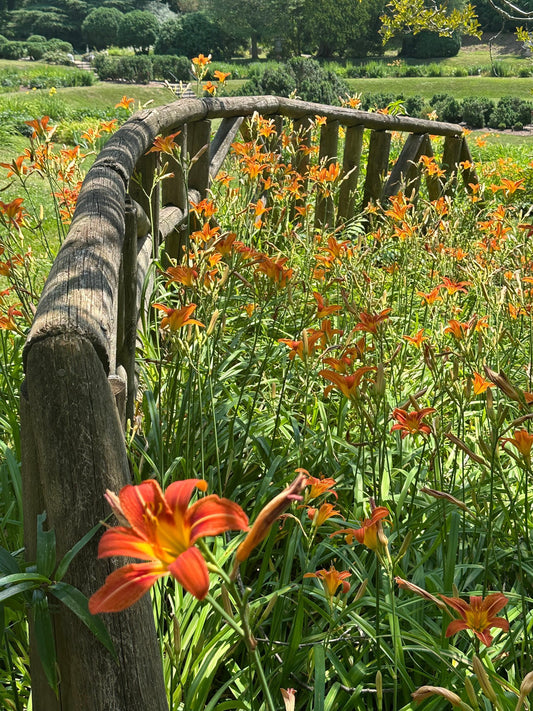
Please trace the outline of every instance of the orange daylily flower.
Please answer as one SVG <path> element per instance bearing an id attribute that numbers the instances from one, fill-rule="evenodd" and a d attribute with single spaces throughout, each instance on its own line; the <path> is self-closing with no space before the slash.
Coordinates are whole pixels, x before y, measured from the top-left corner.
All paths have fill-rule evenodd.
<path id="1" fill-rule="evenodd" d="M 25 161 L 29 160 L 29 156 L 24 153 L 11 161 L 11 163 L 0 163 L 0 167 L 6 168 L 8 171 L 6 178 L 8 178 L 14 175 L 20 178 L 21 177 L 28 174 L 30 170 L 29 166 L 24 165 Z"/>
<path id="2" fill-rule="evenodd" d="M 440 295 L 440 286 L 437 286 L 433 289 L 427 293 L 422 292 L 417 290 L 416 293 L 421 299 L 423 304 L 431 305 L 438 301 L 442 301 L 442 297 Z"/>
<path id="3" fill-rule="evenodd" d="M 204 67 L 208 65 L 211 61 L 211 54 L 207 55 L 209 56 L 204 56 L 203 54 L 199 54 L 198 56 L 192 58 L 192 63 L 197 66 Z"/>
<path id="4" fill-rule="evenodd" d="M 361 527 L 357 529 L 341 529 L 330 536 L 342 534 L 346 534 L 346 542 L 350 545 L 355 537 L 358 543 L 365 545 L 368 548 L 375 551 L 387 545 L 387 540 L 383 532 L 381 521 L 391 514 L 385 506 L 381 506 L 373 508 L 370 519 L 363 519 L 361 522 Z"/>
<path id="5" fill-rule="evenodd" d="M 455 319 L 450 319 L 448 322 L 449 325 L 444 329 L 444 333 L 452 334 L 456 340 L 459 341 L 464 340 L 465 337 L 469 329 L 469 323 L 460 322 Z"/>
<path id="6" fill-rule="evenodd" d="M 343 308 L 339 305 L 326 305 L 324 300 L 322 296 L 319 292 L 314 291 L 313 296 L 317 304 L 317 318 L 322 319 L 330 314 L 341 310 Z"/>
<path id="7" fill-rule="evenodd" d="M 458 292 L 467 293 L 467 287 L 472 285 L 472 283 L 468 281 L 462 281 L 456 282 L 447 277 L 443 277 L 441 284 L 439 284 L 437 288 L 446 289 L 448 294 L 452 295 Z"/>
<path id="8" fill-rule="evenodd" d="M 218 80 L 220 84 L 224 84 L 226 80 L 231 74 L 232 73 L 227 72 L 223 72 L 219 70 L 215 70 L 213 73 L 214 77 Z"/>
<path id="9" fill-rule="evenodd" d="M 305 474 L 299 473 L 295 480 L 264 507 L 258 515 L 245 539 L 239 546 L 236 552 L 236 560 L 234 569 L 231 577 L 235 576 L 238 565 L 249 557 L 253 549 L 259 545 L 268 534 L 272 525 L 285 511 L 290 506 L 293 501 L 298 501 L 302 499 L 301 492 L 306 485 L 307 478 Z"/>
<path id="10" fill-rule="evenodd" d="M 490 646 L 492 642 L 491 628 L 496 627 L 505 631 L 509 630 L 509 622 L 503 618 L 496 617 L 496 613 L 500 611 L 508 602 L 508 598 L 501 593 L 495 593 L 483 598 L 479 596 L 470 596 L 470 603 L 455 597 L 440 596 L 447 605 L 459 613 L 460 619 L 453 620 L 448 626 L 444 636 L 449 637 L 464 629 L 470 629 L 483 644 Z"/>
<path id="11" fill-rule="evenodd" d="M 522 454 L 525 460 L 529 463 L 531 459 L 531 450 L 533 443 L 533 435 L 524 429 L 518 429 L 513 432 L 513 438 L 502 438 L 501 443 L 508 442 L 515 446 L 518 451 Z"/>
<path id="12" fill-rule="evenodd" d="M 132 104 L 134 104 L 135 100 L 134 98 L 128 98 L 125 94 L 120 101 L 115 106 L 115 108 L 124 108 L 125 110 L 129 110 Z"/>
<path id="13" fill-rule="evenodd" d="M 9 307 L 6 315 L 0 315 L 0 329 L 15 331 L 19 330 L 14 319 L 15 316 L 23 316 L 22 312 L 13 306 Z"/>
<path id="14" fill-rule="evenodd" d="M 317 528 L 330 518 L 337 516 L 344 518 L 338 510 L 330 503 L 323 503 L 318 509 L 314 507 L 307 507 L 307 515 L 312 522 Z"/>
<path id="15" fill-rule="evenodd" d="M 50 116 L 44 116 L 40 119 L 35 119 L 28 121 L 23 122 L 33 129 L 32 138 L 33 139 L 37 137 L 49 137 L 53 134 L 57 127 L 55 126 L 49 126 Z"/>
<path id="16" fill-rule="evenodd" d="M 202 86 L 203 90 L 208 93 L 212 95 L 216 94 L 217 86 L 210 81 L 207 82 L 207 83 Z"/>
<path id="17" fill-rule="evenodd" d="M 337 571 L 335 567 L 331 565 L 329 570 L 323 569 L 317 571 L 313 573 L 307 573 L 302 577 L 307 578 L 314 577 L 322 582 L 325 592 L 329 599 L 332 599 L 335 595 L 338 589 L 342 584 L 342 589 L 341 591 L 343 594 L 348 592 L 351 584 L 346 581 L 351 575 L 349 571 Z"/>
<path id="18" fill-rule="evenodd" d="M 218 226 L 211 228 L 209 222 L 206 222 L 203 226 L 201 230 L 197 230 L 192 232 L 190 236 L 194 241 L 209 242 L 213 237 L 217 236 L 220 231 L 220 227 Z"/>
<path id="19" fill-rule="evenodd" d="M 350 399 L 355 399 L 358 393 L 358 389 L 363 375 L 370 371 L 375 370 L 375 366 L 362 366 L 356 370 L 353 374 L 345 375 L 332 370 L 321 370 L 318 374 L 332 382 L 334 387 L 338 388 L 344 396 Z"/>
<path id="20" fill-rule="evenodd" d="M 365 331 L 370 333 L 377 334 L 378 326 L 387 320 L 392 310 L 391 308 L 387 308 L 376 314 L 370 314 L 366 312 L 360 312 L 359 317 L 360 321 L 355 325 L 355 330 Z"/>
<path id="21" fill-rule="evenodd" d="M 164 274 L 169 277 L 169 279 L 166 284 L 167 289 L 171 283 L 179 283 L 185 286 L 193 287 L 198 279 L 198 272 L 192 267 L 181 265 L 174 267 L 169 267 Z"/>
<path id="22" fill-rule="evenodd" d="M 336 483 L 335 479 L 331 478 L 308 476 L 307 479 L 307 484 L 310 488 L 307 494 L 307 501 L 319 497 L 323 494 L 333 494 L 337 499 L 337 493 L 332 490 Z"/>
<path id="23" fill-rule="evenodd" d="M 482 375 L 475 371 L 474 370 L 473 386 L 473 390 L 475 395 L 481 394 L 489 388 L 495 387 L 494 384 L 486 380 Z"/>
<path id="24" fill-rule="evenodd" d="M 193 318 L 189 318 L 198 305 L 192 303 L 180 309 L 173 309 L 162 304 L 154 303 L 153 307 L 164 312 L 166 315 L 161 321 L 160 327 L 163 329 L 168 326 L 171 331 L 175 331 L 191 323 L 204 328 L 204 324 Z"/>
<path id="25" fill-rule="evenodd" d="M 0 214 L 4 215 L 7 220 L 17 226 L 21 226 L 27 214 L 24 210 L 23 206 L 24 198 L 16 198 L 9 203 L 5 203 L 0 200 Z"/>
<path id="26" fill-rule="evenodd" d="M 391 432 L 395 430 L 400 430 L 402 439 L 409 434 L 414 434 L 423 433 L 428 434 L 431 432 L 430 428 L 426 423 L 422 422 L 423 418 L 436 411 L 435 408 L 427 407 L 409 412 L 400 408 L 395 408 L 392 412 L 392 418 L 398 421 L 391 427 Z"/>
<path id="27" fill-rule="evenodd" d="M 427 337 L 423 335 L 425 329 L 421 328 L 414 336 L 404 335 L 402 336 L 404 339 L 416 347 L 420 349 L 423 341 L 427 340 Z"/>
<path id="28" fill-rule="evenodd" d="M 189 592 L 200 600 L 206 597 L 209 586 L 209 576 L 206 562 L 194 544 L 199 539 L 208 536 L 215 536 L 230 530 L 248 530 L 248 519 L 241 507 L 229 500 L 210 495 L 188 506 L 195 489 L 206 491 L 208 483 L 199 479 L 189 479 L 172 483 L 164 494 L 156 480 L 148 480 L 136 486 L 130 485 L 123 487 L 118 496 L 109 490 L 105 496 L 121 524 L 104 532 L 99 544 L 98 557 L 124 556 L 136 558 L 147 562 L 126 565 L 110 574 L 103 585 L 88 601 L 91 614 L 121 611 L 138 601 L 160 577 L 170 574 Z"/>
<path id="29" fill-rule="evenodd" d="M 169 155 L 173 156 L 176 148 L 178 147 L 174 140 L 182 131 L 178 131 L 170 135 L 164 136 L 159 136 L 154 139 L 153 146 L 146 152 L 149 153 L 153 152 L 160 153 L 165 153 Z"/>

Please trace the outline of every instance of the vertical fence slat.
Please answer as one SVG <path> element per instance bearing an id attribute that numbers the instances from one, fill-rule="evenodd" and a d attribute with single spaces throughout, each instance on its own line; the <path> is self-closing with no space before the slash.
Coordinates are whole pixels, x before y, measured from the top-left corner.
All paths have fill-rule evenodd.
<path id="1" fill-rule="evenodd" d="M 126 393 L 125 416 L 127 421 L 133 422 L 135 395 L 135 354 L 138 318 L 137 295 L 137 223 L 135 206 L 127 202 L 125 216 L 125 237 L 123 253 L 123 286 L 124 298 L 122 340 L 120 347 L 120 361 L 126 372 Z"/>
<path id="2" fill-rule="evenodd" d="M 427 134 L 409 134 L 398 158 L 392 169 L 391 173 L 383 190 L 383 199 L 387 199 L 402 190 L 409 198 L 414 189 L 415 197 L 418 191 L 420 172 L 418 163 L 419 159 L 422 154 L 422 149 L 426 142 Z"/>
<path id="3" fill-rule="evenodd" d="M 210 176 L 209 170 L 210 166 L 209 151 L 210 145 L 211 123 L 209 120 L 202 120 L 188 125 L 187 144 L 187 152 L 190 163 L 188 175 L 188 190 L 194 189 L 199 191 L 202 200 L 207 196 L 207 190 L 209 186 Z"/>
<path id="4" fill-rule="evenodd" d="M 446 195 L 452 193 L 456 186 L 457 182 L 457 171 L 461 150 L 463 140 L 461 136 L 445 136 L 442 160 L 442 168 L 445 172 L 443 189 Z"/>
<path id="5" fill-rule="evenodd" d="M 477 175 L 468 144 L 465 136 L 462 140 L 460 153 L 459 157 L 462 164 L 461 169 L 461 174 L 465 188 L 470 192 L 472 192 L 471 185 L 479 185 L 479 179 Z"/>
<path id="6" fill-rule="evenodd" d="M 362 209 L 365 209 L 370 201 L 377 201 L 381 198 L 383 182 L 388 170 L 388 166 L 391 143 L 391 135 L 388 131 L 374 130 L 370 134 L 370 139 L 367 168 L 364 188 Z"/>
<path id="7" fill-rule="evenodd" d="M 307 177 L 310 161 L 309 151 L 311 144 L 311 133 L 313 122 L 310 116 L 306 116 L 294 120 L 293 124 L 294 144 L 295 153 L 293 163 L 293 167 L 295 171 L 302 179 L 300 183 L 302 193 L 306 194 L 308 183 Z M 290 215 L 292 220 L 296 214 L 295 207 L 304 205 L 306 201 L 305 196 L 295 200 L 291 207 Z"/>
<path id="8" fill-rule="evenodd" d="M 154 184 L 154 179 L 159 166 L 159 154 L 156 152 L 144 154 L 136 166 L 135 177 L 130 180 L 129 191 L 130 196 L 140 205 L 151 220 L 152 230 L 152 234 L 156 237 L 158 233 L 161 183 Z M 154 250 L 158 247 L 154 239 Z"/>
<path id="9" fill-rule="evenodd" d="M 325 125 L 321 126 L 319 152 L 319 166 L 328 167 L 337 161 L 339 121 L 328 121 Z M 324 227 L 327 225 L 332 226 L 334 222 L 334 205 L 332 196 L 321 194 L 320 187 L 316 199 L 315 222 L 315 227 Z"/>
<path id="10" fill-rule="evenodd" d="M 351 219 L 354 215 L 355 196 L 360 170 L 360 165 L 362 152 L 364 128 L 363 126 L 351 126 L 346 129 L 342 171 L 342 181 L 340 186 L 337 219 L 338 223 Z"/>
<path id="11" fill-rule="evenodd" d="M 210 160 L 210 178 L 214 179 L 218 173 L 231 147 L 231 145 L 234 141 L 244 119 L 240 116 L 229 118 L 223 118 L 213 140 L 211 141 L 209 154 Z"/>

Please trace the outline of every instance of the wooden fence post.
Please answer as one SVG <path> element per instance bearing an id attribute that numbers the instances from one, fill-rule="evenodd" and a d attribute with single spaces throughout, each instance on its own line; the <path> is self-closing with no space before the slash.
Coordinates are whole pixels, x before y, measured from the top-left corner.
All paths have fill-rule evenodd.
<path id="1" fill-rule="evenodd" d="M 329 121 L 321 127 L 319 151 L 319 163 L 320 167 L 328 167 L 337 161 L 338 139 L 339 121 Z M 324 227 L 328 224 L 331 228 L 334 223 L 334 205 L 332 195 L 325 195 L 320 193 L 320 186 L 318 186 L 318 193 L 316 198 L 315 221 L 315 227 Z"/>
<path id="2" fill-rule="evenodd" d="M 343 154 L 342 181 L 340 185 L 337 218 L 337 223 L 339 224 L 352 218 L 354 214 L 355 196 L 359 176 L 363 142 L 364 127 L 361 125 L 350 126 L 346 129 L 344 153 Z"/>
<path id="3" fill-rule="evenodd" d="M 388 166 L 391 142 L 391 135 L 389 131 L 373 130 L 371 133 L 368 157 L 367 170 L 364 189 L 362 209 L 366 208 L 369 202 L 373 201 L 377 201 L 381 198 L 383 182 L 388 170 Z"/>
<path id="4" fill-rule="evenodd" d="M 109 510 L 104 500 L 105 488 L 117 491 L 130 480 L 122 429 L 109 383 L 101 361 L 89 341 L 79 335 L 54 335 L 33 343 L 27 354 L 25 396 L 23 404 L 23 428 L 24 454 L 22 473 L 25 496 L 25 528 L 27 532 L 28 556 L 35 557 L 35 539 L 32 533 L 36 511 L 43 507 L 47 514 L 47 526 L 56 531 L 58 560 L 99 521 L 108 518 Z M 58 701 L 45 690 L 38 670 L 40 662 L 34 653 L 31 660 L 32 670 L 36 671 L 36 694 L 33 698 L 33 711 L 83 710 L 95 711 L 168 711 L 159 646 L 156 639 L 150 600 L 147 596 L 123 613 L 104 616 L 118 655 L 118 663 L 69 609 L 61 605 L 53 615 L 58 664 L 61 674 Z M 98 535 L 73 559 L 65 580 L 88 596 L 95 592 L 108 574 L 117 567 L 117 560 L 97 561 Z"/>

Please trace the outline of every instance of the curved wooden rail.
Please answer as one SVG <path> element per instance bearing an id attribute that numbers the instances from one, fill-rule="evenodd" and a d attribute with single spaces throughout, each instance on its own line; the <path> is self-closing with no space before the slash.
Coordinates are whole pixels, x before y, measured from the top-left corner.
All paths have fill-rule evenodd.
<path id="1" fill-rule="evenodd" d="M 59 557 L 108 514 L 103 497 L 106 488 L 118 491 L 130 478 L 123 434 L 125 412 L 131 417 L 133 405 L 135 342 L 141 285 L 155 247 L 166 238 L 168 251 L 178 253 L 175 244 L 187 223 L 189 198 L 202 199 L 246 119 L 254 113 L 293 121 L 293 130 L 306 140 L 304 132 L 316 115 L 328 119 L 321 129 L 319 159 L 325 163 L 340 160 L 344 177 L 336 216 L 327 200 L 317 204 L 316 219 L 319 227 L 349 219 L 357 212 L 354 197 L 357 186 L 365 128 L 371 131 L 363 201 L 385 199 L 403 188 L 418 190 L 420 155 L 432 155 L 430 135 L 444 136 L 443 179 L 428 182 L 429 197 L 437 197 L 451 187 L 461 164 L 465 186 L 477 182 L 461 127 L 457 125 L 370 113 L 269 96 L 183 100 L 133 115 L 106 144 L 85 179 L 68 236 L 55 261 L 42 294 L 24 352 L 26 376 L 21 399 L 23 488 L 26 546 L 29 559 L 35 558 L 35 523 L 37 514 L 47 510 L 49 526 L 55 529 Z M 33 702 L 35 711 L 74 709 L 93 711 L 162 711 L 167 709 L 159 648 L 155 635 L 151 606 L 147 597 L 125 613 L 108 616 L 108 623 L 120 661 L 119 665 L 66 608 L 55 614 L 56 641 L 61 680 L 59 700 L 49 691 L 31 640 Z M 147 153 L 157 135 L 179 131 L 183 154 L 194 158 L 186 179 L 180 163 L 170 161 L 174 177 L 151 189 L 159 154 Z M 67 579 L 90 596 L 115 566 L 108 561 L 96 563 L 96 539 L 76 556 Z M 391 130 L 407 134 L 404 148 L 388 176 Z M 346 127 L 343 157 L 337 159 L 339 126 Z M 211 139 L 211 119 L 222 119 L 216 135 Z"/>

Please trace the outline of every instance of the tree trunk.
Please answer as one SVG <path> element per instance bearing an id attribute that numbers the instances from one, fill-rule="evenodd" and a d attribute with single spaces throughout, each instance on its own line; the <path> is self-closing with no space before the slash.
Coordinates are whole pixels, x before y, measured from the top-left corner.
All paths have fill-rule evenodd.
<path id="1" fill-rule="evenodd" d="M 252 34 L 251 39 L 251 59 L 254 60 L 259 60 L 258 45 L 257 36 Z"/>

